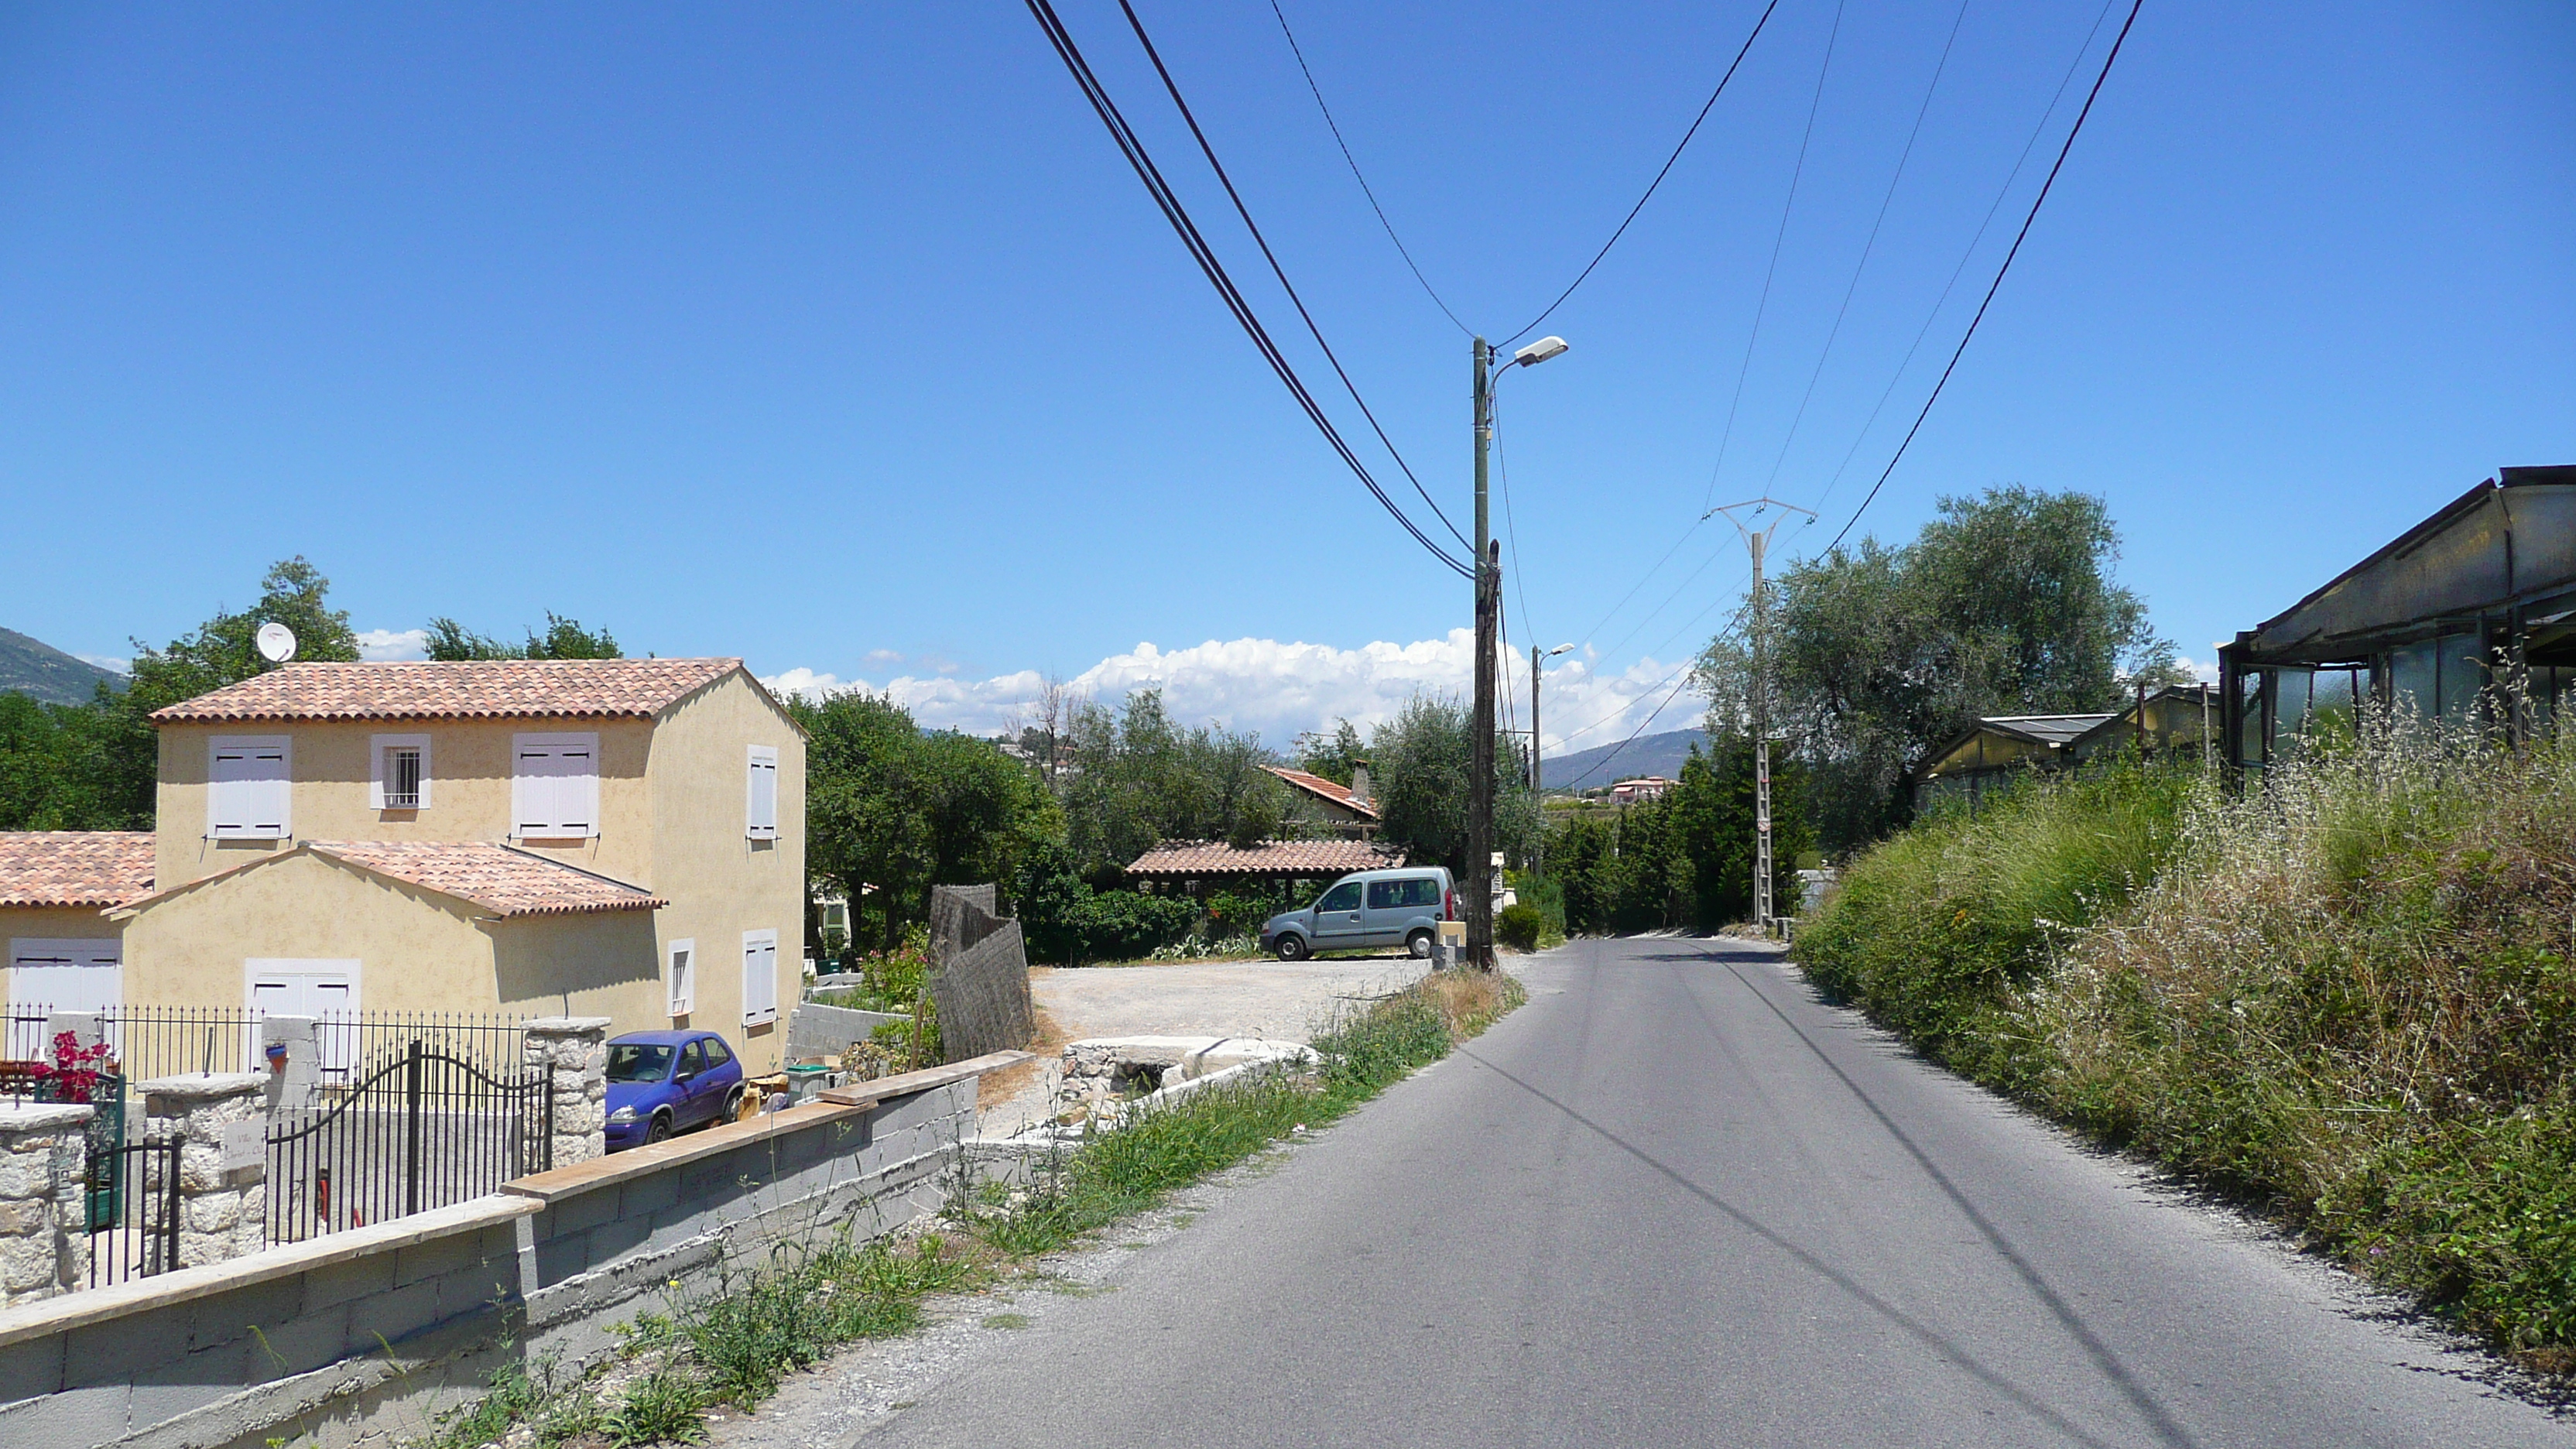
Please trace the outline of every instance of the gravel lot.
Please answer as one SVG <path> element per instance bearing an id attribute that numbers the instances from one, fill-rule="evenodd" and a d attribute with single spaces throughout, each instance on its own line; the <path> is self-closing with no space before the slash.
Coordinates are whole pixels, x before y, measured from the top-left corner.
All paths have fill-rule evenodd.
<path id="1" fill-rule="evenodd" d="M 1041 1062 L 985 1082 L 979 1130 L 986 1136 L 1011 1135 L 1044 1118 L 1055 1078 L 1054 1053 L 1067 1041 L 1091 1037 L 1143 1035 L 1205 1035 L 1307 1040 L 1338 1011 L 1402 988 L 1425 973 L 1429 963 L 1392 953 L 1379 956 L 1288 963 L 1266 960 L 1205 963 L 1159 963 L 1069 969 L 1032 967 L 1032 994 L 1041 1014 Z"/>

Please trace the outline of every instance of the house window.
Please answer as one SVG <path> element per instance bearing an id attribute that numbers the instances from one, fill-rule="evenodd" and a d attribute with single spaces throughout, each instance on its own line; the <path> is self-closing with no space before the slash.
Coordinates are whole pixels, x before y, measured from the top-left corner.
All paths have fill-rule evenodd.
<path id="1" fill-rule="evenodd" d="M 523 734 L 514 736 L 513 809 L 513 837 L 523 839 L 577 839 L 598 836 L 598 737 L 595 733 L 563 734 Z"/>
<path id="2" fill-rule="evenodd" d="M 745 1027 L 775 1022 L 778 1016 L 778 932 L 774 929 L 743 932 L 742 1019 Z"/>
<path id="3" fill-rule="evenodd" d="M 670 944 L 669 951 L 669 964 L 666 982 L 667 1014 L 673 1017 L 688 1016 L 693 1009 L 694 965 L 694 939 L 681 939 Z"/>
<path id="4" fill-rule="evenodd" d="M 207 835 L 219 839 L 285 839 L 290 837 L 291 751 L 288 736 L 266 737 L 218 737 L 210 742 Z"/>
<path id="5" fill-rule="evenodd" d="M 70 1012 L 116 1011 L 121 1005 L 121 945 L 117 939 L 17 939 L 8 942 L 10 971 L 7 986 L 9 1004 L 25 1016 L 31 1008 Z"/>
<path id="6" fill-rule="evenodd" d="M 747 777 L 746 813 L 748 838 L 774 840 L 777 836 L 777 791 L 778 753 L 775 747 L 754 745 L 749 747 Z"/>
<path id="7" fill-rule="evenodd" d="M 370 807 L 379 810 L 418 810 L 430 807 L 431 753 L 427 735 L 375 735 L 371 741 Z"/>

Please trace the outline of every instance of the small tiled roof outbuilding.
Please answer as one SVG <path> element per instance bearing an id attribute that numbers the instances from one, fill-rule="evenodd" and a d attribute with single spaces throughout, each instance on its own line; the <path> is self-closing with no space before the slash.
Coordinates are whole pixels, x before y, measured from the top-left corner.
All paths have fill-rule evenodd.
<path id="1" fill-rule="evenodd" d="M 116 831 L 49 831 L 41 832 L 0 832 L 0 907 L 113 907 L 151 893 L 155 866 L 155 842 L 152 833 Z"/>
<path id="2" fill-rule="evenodd" d="M 1402 851 L 1361 841 L 1335 839 L 1267 842 L 1250 849 L 1238 849 L 1224 842 L 1166 842 L 1138 857 L 1125 871 L 1131 877 L 1179 879 L 1242 876 L 1318 878 L 1401 865 Z"/>
<path id="3" fill-rule="evenodd" d="M 738 658 L 535 660 L 431 662 L 292 663 L 153 712 L 153 722 L 299 720 L 489 719 L 549 717 L 650 718 L 742 666 Z"/>

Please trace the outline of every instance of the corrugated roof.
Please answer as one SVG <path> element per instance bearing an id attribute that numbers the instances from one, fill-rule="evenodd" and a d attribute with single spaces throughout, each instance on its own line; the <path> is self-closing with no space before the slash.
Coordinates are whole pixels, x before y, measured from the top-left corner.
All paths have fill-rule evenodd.
<path id="1" fill-rule="evenodd" d="M 1223 842 L 1165 842 L 1137 858 L 1126 870 L 1129 875 L 1192 877 L 1269 874 L 1325 876 L 1401 865 L 1402 851 L 1353 840 L 1272 841 L 1245 851 Z"/>
<path id="2" fill-rule="evenodd" d="M 670 902 L 643 889 L 501 843 L 357 842 L 313 841 L 306 847 L 319 854 L 481 906 L 502 917 L 659 909 Z"/>
<path id="3" fill-rule="evenodd" d="M 47 832 L 0 832 L 0 906 L 33 907 L 112 907 L 151 893 L 156 848 L 152 833 L 113 831 L 51 831 Z"/>
<path id="4" fill-rule="evenodd" d="M 1997 729 L 2046 743 L 2066 743 L 2115 716 L 2112 712 L 2094 712 L 2082 714 L 1984 717 L 1979 720 L 1980 727 Z"/>
<path id="5" fill-rule="evenodd" d="M 1280 766 L 1264 766 L 1270 773 L 1292 785 L 1371 820 L 1379 820 L 1380 814 L 1374 805 L 1355 796 L 1350 788 L 1314 774 Z"/>
<path id="6" fill-rule="evenodd" d="M 586 717 L 650 717 L 741 666 L 739 658 L 340 663 L 293 663 L 154 712 L 154 722 L 259 720 Z"/>

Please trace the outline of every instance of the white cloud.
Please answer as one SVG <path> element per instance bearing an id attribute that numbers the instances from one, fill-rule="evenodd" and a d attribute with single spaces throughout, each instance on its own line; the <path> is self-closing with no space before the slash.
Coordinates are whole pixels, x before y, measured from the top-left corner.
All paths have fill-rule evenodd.
<path id="1" fill-rule="evenodd" d="M 901 662 L 905 657 L 900 651 L 884 648 L 877 648 L 869 651 L 864 657 L 866 662 L 875 664 L 894 663 Z"/>
<path id="2" fill-rule="evenodd" d="M 99 668 L 121 675 L 130 675 L 132 662 L 131 657 L 111 656 L 88 654 L 75 654 L 74 657 Z"/>
<path id="3" fill-rule="evenodd" d="M 2177 665 L 2186 672 L 2192 680 L 2207 684 L 2216 684 L 2219 680 L 2219 670 L 2216 661 L 2200 661 L 2186 656 L 2176 659 Z"/>
<path id="4" fill-rule="evenodd" d="M 1166 651 L 1149 642 L 1103 660 L 1064 683 L 1072 692 L 1108 703 L 1142 687 L 1160 687 L 1175 718 L 1257 731 L 1271 747 L 1285 749 L 1301 731 L 1329 729 L 1344 717 L 1365 733 L 1400 709 L 1417 691 L 1465 695 L 1470 684 L 1471 631 L 1461 628 L 1443 638 L 1403 644 L 1376 642 L 1355 649 L 1247 638 Z M 1643 659 L 1616 673 L 1601 673 L 1596 660 L 1581 656 L 1547 670 L 1541 710 L 1548 753 L 1619 741 L 1662 705 L 1655 730 L 1686 728 L 1699 722 L 1700 702 L 1685 686 L 1675 693 L 1679 664 Z M 903 674 L 878 682 L 796 668 L 762 680 L 775 691 L 812 697 L 849 687 L 890 694 L 926 725 L 989 734 L 1027 716 L 1044 683 L 1037 671 L 1025 670 L 979 680 Z M 1525 654 L 1508 673 L 1511 721 L 1526 727 L 1528 678 Z"/>
<path id="5" fill-rule="evenodd" d="M 416 628 L 399 631 L 377 629 L 357 632 L 356 637 L 362 659 L 368 661 L 413 661 L 427 659 L 428 630 Z"/>

